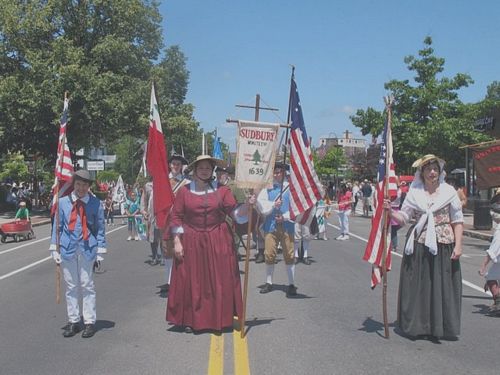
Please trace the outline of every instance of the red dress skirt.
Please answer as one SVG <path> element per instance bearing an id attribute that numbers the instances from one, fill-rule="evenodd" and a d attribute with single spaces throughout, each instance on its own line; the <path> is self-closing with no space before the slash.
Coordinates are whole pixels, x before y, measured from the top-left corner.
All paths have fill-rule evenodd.
<path id="1" fill-rule="evenodd" d="M 233 238 L 224 217 L 234 209 L 236 202 L 230 190 L 226 187 L 220 187 L 214 192 L 204 193 L 200 195 L 192 193 L 187 185 L 179 191 L 176 197 L 172 213 L 171 227 L 182 226 L 185 233 L 181 235 L 184 252 L 184 257 L 182 261 L 175 259 L 171 277 L 166 316 L 167 321 L 175 325 L 191 327 L 195 330 L 219 330 L 233 326 L 233 315 L 241 317 L 242 307 L 241 282 L 237 258 L 233 246 Z"/>

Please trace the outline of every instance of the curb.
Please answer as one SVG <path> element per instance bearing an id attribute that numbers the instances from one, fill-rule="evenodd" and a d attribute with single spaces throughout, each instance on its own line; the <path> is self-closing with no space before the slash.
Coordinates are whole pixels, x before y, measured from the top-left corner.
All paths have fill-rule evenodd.
<path id="1" fill-rule="evenodd" d="M 464 230 L 463 233 L 464 236 L 466 236 L 491 242 L 493 238 L 493 236 L 489 234 L 486 234 L 470 230 Z"/>
<path id="2" fill-rule="evenodd" d="M 32 227 L 35 227 L 47 224 L 50 224 L 51 223 L 51 219 L 45 219 L 47 220 L 42 220 L 36 223 L 32 223 Z"/>

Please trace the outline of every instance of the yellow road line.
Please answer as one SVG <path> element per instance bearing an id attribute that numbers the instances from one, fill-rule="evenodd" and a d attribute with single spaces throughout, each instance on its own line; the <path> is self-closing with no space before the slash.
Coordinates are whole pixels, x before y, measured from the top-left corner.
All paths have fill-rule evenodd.
<path id="1" fill-rule="evenodd" d="M 234 366 L 234 375 L 250 375 L 250 371 L 248 355 L 248 349 L 246 336 L 243 338 L 241 338 L 241 332 L 235 329 L 233 332 Z"/>
<path id="2" fill-rule="evenodd" d="M 208 375 L 223 375 L 224 371 L 224 338 L 222 334 L 211 334 L 210 350 L 208 368 Z"/>

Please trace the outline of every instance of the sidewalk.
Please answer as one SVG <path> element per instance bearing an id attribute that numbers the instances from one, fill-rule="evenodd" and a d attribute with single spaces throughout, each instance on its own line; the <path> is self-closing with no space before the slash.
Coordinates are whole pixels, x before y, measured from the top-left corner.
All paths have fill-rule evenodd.
<path id="1" fill-rule="evenodd" d="M 467 236 L 488 241 L 488 242 L 492 242 L 494 232 L 494 228 L 487 230 L 480 230 L 474 229 L 473 224 L 473 213 L 464 212 L 464 235 Z"/>
<path id="2" fill-rule="evenodd" d="M 46 224 L 50 224 L 51 220 L 50 219 L 49 211 L 41 211 L 33 210 L 30 214 L 31 218 L 31 222 L 33 227 L 42 225 Z M 15 215 L 15 211 L 10 211 L 6 212 L 0 212 L 0 225 L 14 220 Z"/>
<path id="3" fill-rule="evenodd" d="M 464 215 L 464 235 L 475 238 L 491 242 L 494 234 L 494 229 L 488 230 L 478 230 L 474 229 L 473 224 L 473 214 L 466 212 Z M 31 218 L 32 226 L 37 226 L 46 224 L 50 224 L 51 220 L 48 211 L 39 211 L 33 210 Z M 10 212 L 0 212 L 0 225 L 7 222 L 14 220 L 15 212 L 14 211 Z M 115 219 L 121 217 L 121 215 L 115 215 Z"/>

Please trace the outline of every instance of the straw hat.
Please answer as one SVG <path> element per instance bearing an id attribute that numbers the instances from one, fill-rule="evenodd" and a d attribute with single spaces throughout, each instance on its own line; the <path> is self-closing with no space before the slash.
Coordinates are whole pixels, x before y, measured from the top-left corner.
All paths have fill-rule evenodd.
<path id="1" fill-rule="evenodd" d="M 439 165 L 441 170 L 442 170 L 445 164 L 444 160 L 432 154 L 427 154 L 414 162 L 412 166 L 414 168 L 422 169 L 423 166 L 433 161 L 436 161 Z"/>
<path id="2" fill-rule="evenodd" d="M 223 167 L 225 163 L 223 160 L 214 158 L 208 155 L 199 155 L 192 163 L 187 166 L 187 169 L 192 170 L 194 170 L 195 167 L 198 162 L 205 160 L 209 161 L 212 164 L 213 168 L 218 167 Z"/>

